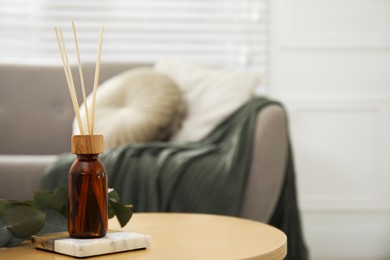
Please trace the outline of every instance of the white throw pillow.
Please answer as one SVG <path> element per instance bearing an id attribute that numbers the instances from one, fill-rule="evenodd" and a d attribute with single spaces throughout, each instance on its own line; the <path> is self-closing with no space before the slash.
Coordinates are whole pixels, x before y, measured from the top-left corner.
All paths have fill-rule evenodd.
<path id="1" fill-rule="evenodd" d="M 162 59 L 155 64 L 154 68 L 158 71 L 166 74 L 174 80 L 181 89 L 187 102 L 187 116 L 183 122 L 182 128 L 173 136 L 172 140 L 181 142 L 188 141 L 195 141 L 200 140 L 213 130 L 218 124 L 247 101 L 254 96 L 255 89 L 259 83 L 260 79 L 259 75 L 253 73 L 225 70 L 212 67 L 192 64 L 186 62 L 168 59 Z"/>
<path id="2" fill-rule="evenodd" d="M 96 95 L 95 114 L 95 121 L 94 134 L 100 134 L 104 135 L 105 143 L 106 148 L 114 147 L 122 144 L 166 140 L 180 127 L 182 120 L 185 115 L 186 105 L 181 91 L 171 79 L 165 75 L 157 72 L 150 68 L 140 68 L 124 72 L 108 80 L 98 87 Z M 81 106 L 80 111 L 82 117 L 85 134 L 88 133 L 86 121 L 86 115 L 84 105 Z M 73 123 L 73 134 L 79 134 L 79 130 L 76 119 Z M 87 97 L 88 108 L 91 108 L 92 98 L 92 93 Z"/>

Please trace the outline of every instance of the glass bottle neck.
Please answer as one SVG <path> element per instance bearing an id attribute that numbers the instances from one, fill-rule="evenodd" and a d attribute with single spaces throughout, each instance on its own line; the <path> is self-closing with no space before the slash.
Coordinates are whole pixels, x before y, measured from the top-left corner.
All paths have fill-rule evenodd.
<path id="1" fill-rule="evenodd" d="M 99 155 L 100 154 L 77 154 L 77 158 L 80 159 L 97 160 Z"/>

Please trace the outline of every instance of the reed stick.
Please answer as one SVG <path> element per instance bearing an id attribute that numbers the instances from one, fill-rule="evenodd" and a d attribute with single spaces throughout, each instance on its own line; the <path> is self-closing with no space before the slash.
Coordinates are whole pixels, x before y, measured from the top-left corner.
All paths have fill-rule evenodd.
<path id="1" fill-rule="evenodd" d="M 84 129 L 81 118 L 79 108 L 76 91 L 75 90 L 74 82 L 70 65 L 68 58 L 67 52 L 63 35 L 61 27 L 59 27 L 60 39 L 62 44 L 63 50 L 64 55 L 67 69 L 69 76 L 71 85 L 72 97 L 73 102 L 76 116 L 79 126 L 81 135 L 84 135 Z"/>
<path id="2" fill-rule="evenodd" d="M 84 135 L 84 131 L 79 111 L 79 107 L 78 105 L 76 93 L 74 88 L 73 79 L 71 72 L 64 42 L 61 28 L 59 28 L 55 27 L 55 31 L 59 49 L 60 52 L 66 78 L 68 85 L 69 92 L 71 97 L 72 103 L 76 117 L 79 128 L 81 134 Z"/>
<path id="3" fill-rule="evenodd" d="M 99 45 L 97 58 L 95 70 L 95 75 L 94 79 L 93 92 L 92 109 L 91 116 L 91 129 L 93 135 L 94 127 L 95 107 L 96 95 L 96 91 L 99 79 L 100 71 L 101 56 L 102 48 L 102 40 L 104 28 L 103 25 L 100 29 L 99 40 Z"/>
<path id="4" fill-rule="evenodd" d="M 87 123 L 88 131 L 89 135 L 92 135 L 91 127 L 90 122 L 89 116 L 88 105 L 86 99 L 86 95 L 84 78 L 79 51 L 77 36 L 76 31 L 75 23 L 76 22 L 72 21 L 72 25 L 74 38 L 76 49 L 78 64 L 80 80 L 82 91 L 83 98 L 85 109 Z"/>

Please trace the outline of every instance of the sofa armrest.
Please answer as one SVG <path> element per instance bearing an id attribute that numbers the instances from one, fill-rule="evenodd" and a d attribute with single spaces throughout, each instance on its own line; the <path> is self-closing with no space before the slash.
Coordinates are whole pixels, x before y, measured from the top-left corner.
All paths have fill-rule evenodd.
<path id="1" fill-rule="evenodd" d="M 267 222 L 270 218 L 279 197 L 283 182 L 288 147 L 286 117 L 284 109 L 279 105 L 270 105 L 262 110 L 258 115 L 257 119 L 256 128 L 254 135 L 254 143 L 251 166 L 246 186 L 243 197 L 241 212 L 242 217 L 263 222 Z"/>
<path id="2" fill-rule="evenodd" d="M 34 192 L 40 189 L 40 183 L 45 171 L 45 168 L 57 159 L 57 155 L 0 155 L 0 199 L 27 200 L 32 199 L 34 195 Z"/>

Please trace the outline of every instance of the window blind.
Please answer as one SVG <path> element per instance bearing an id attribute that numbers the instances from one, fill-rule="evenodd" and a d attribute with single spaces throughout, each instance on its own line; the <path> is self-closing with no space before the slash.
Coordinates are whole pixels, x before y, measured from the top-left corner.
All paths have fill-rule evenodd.
<path id="1" fill-rule="evenodd" d="M 268 0 L 101 0 L 97 1 L 85 0 L 0 0 L 0 61 L 23 62 L 59 62 L 59 55 L 53 27 L 58 25 L 63 28 L 69 56 L 74 55 L 74 46 L 71 23 L 74 19 L 76 23 L 82 62 L 95 62 L 98 44 L 99 26 L 104 25 L 102 62 L 136 62 L 151 63 L 160 57 L 173 57 L 203 63 L 219 64 L 253 70 L 266 74 L 268 53 Z"/>

